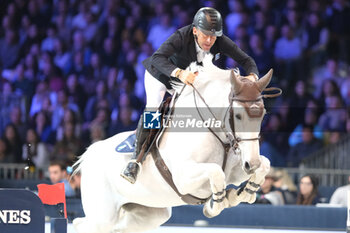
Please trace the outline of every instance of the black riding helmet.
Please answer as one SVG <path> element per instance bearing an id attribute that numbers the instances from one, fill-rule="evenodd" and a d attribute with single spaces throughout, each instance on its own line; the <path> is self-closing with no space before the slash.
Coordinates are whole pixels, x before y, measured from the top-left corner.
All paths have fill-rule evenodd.
<path id="1" fill-rule="evenodd" d="M 204 34 L 209 35 L 215 36 L 219 37 L 222 36 L 222 19 L 221 15 L 216 9 L 209 7 L 204 7 L 199 9 L 194 17 L 193 24 L 196 28 L 200 29 Z"/>

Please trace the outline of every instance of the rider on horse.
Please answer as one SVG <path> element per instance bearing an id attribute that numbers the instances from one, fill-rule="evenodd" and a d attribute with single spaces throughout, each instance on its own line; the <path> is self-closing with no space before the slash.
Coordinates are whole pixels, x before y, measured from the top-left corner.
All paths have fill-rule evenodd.
<path id="1" fill-rule="evenodd" d="M 173 81 L 182 82 L 190 86 L 194 81 L 196 74 L 185 69 L 193 62 L 201 63 L 206 53 L 212 54 L 215 60 L 219 59 L 222 54 L 232 58 L 254 79 L 258 79 L 258 72 L 257 67 L 253 59 L 244 52 L 230 39 L 222 33 L 222 19 L 221 15 L 215 8 L 205 7 L 198 10 L 191 24 L 179 29 L 166 40 L 151 57 L 142 62 L 146 69 L 145 74 L 145 87 L 147 98 L 146 109 L 154 109 L 158 107 L 163 100 L 166 91 L 172 89 L 170 82 Z M 141 153 L 141 148 L 148 135 L 149 131 L 143 127 L 143 114 L 139 121 L 136 136 L 135 147 L 132 158 L 120 175 L 131 183 L 135 183 L 139 171 L 143 160 L 144 152 L 144 148 Z"/>

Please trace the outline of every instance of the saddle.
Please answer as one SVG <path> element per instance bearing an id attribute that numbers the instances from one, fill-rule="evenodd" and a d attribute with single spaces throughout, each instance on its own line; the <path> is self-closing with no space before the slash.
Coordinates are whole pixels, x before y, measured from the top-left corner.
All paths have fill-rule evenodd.
<path id="1" fill-rule="evenodd" d="M 133 152 L 135 148 L 135 144 L 136 136 L 135 134 L 132 134 L 129 136 L 116 147 L 115 150 L 120 153 L 131 153 Z M 169 97 L 163 101 L 158 109 L 159 113 L 161 113 L 161 118 L 167 117 L 168 116 L 172 114 L 173 110 L 173 105 L 174 101 L 171 101 L 176 98 L 178 97 L 175 95 L 171 97 Z M 150 129 L 150 132 L 143 145 L 142 146 L 142 150 L 143 150 L 145 146 L 146 151 L 144 152 L 147 152 L 152 144 L 158 139 L 154 137 L 157 136 L 155 135 L 160 136 L 159 132 L 161 132 L 164 128 L 162 124 L 160 129 Z"/>

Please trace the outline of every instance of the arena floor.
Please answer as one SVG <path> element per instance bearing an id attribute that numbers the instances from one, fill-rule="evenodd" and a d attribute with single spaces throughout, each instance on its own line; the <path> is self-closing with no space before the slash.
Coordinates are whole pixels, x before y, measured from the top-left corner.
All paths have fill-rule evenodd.
<path id="1" fill-rule="evenodd" d="M 267 232 L 276 233 L 318 233 L 322 232 L 327 233 L 337 233 L 346 232 L 345 230 L 343 231 L 325 231 L 317 230 L 319 231 L 311 230 L 297 230 L 275 229 L 265 229 L 243 228 L 224 228 L 202 227 L 191 227 L 169 226 L 165 226 L 151 231 L 147 231 L 147 233 L 203 233 L 229 233 L 227 232 L 234 233 L 269 233 Z M 76 232 L 71 224 L 69 224 L 68 227 L 67 233 L 76 233 Z M 50 230 L 50 225 L 48 222 L 45 227 L 45 233 L 51 233 Z"/>

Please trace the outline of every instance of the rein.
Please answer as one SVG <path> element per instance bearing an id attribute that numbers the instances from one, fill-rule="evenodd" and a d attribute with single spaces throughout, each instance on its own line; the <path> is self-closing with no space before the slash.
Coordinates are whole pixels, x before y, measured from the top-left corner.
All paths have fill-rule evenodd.
<path id="1" fill-rule="evenodd" d="M 260 101 L 263 98 L 271 98 L 276 97 L 282 94 L 282 89 L 274 87 L 269 87 L 271 88 L 266 88 L 262 91 L 277 91 L 277 93 L 271 94 L 264 94 L 260 95 L 257 99 L 251 100 L 246 100 L 233 96 L 234 93 L 232 91 L 230 94 L 230 103 L 225 113 L 223 120 L 223 125 L 221 125 L 221 129 L 225 134 L 229 141 L 229 143 L 225 143 L 214 131 L 211 127 L 207 127 L 210 132 L 218 139 L 224 148 L 225 152 L 222 166 L 222 170 L 225 171 L 229 149 L 232 148 L 237 152 L 239 152 L 239 142 L 244 141 L 252 141 L 259 140 L 261 136 L 254 138 L 243 138 L 237 137 L 235 132 L 233 118 L 233 110 L 232 106 L 234 101 L 242 102 L 243 103 Z M 216 121 L 218 119 L 212 111 L 210 107 L 205 100 L 196 87 L 191 84 L 193 91 L 194 101 L 196 109 L 203 122 L 204 118 L 201 113 L 198 107 L 196 97 L 196 92 L 200 98 Z M 228 112 L 230 112 L 230 120 L 229 120 L 232 133 L 227 131 L 225 125 L 225 120 Z M 231 94 L 232 93 L 232 97 Z"/>
<path id="2" fill-rule="evenodd" d="M 211 127 L 207 127 L 210 132 L 217 138 L 222 145 L 225 151 L 224 156 L 224 158 L 222 166 L 222 170 L 224 171 L 226 166 L 227 158 L 229 149 L 232 147 L 231 140 L 228 140 L 231 142 L 227 143 L 223 142 L 221 138 L 215 133 Z M 197 104 L 196 97 L 196 92 L 206 106 L 209 111 L 216 121 L 218 120 L 214 113 L 213 113 L 211 109 L 205 101 L 204 99 L 197 89 L 191 84 L 191 87 L 192 85 L 194 91 L 193 92 L 195 106 L 198 113 L 202 121 L 204 122 L 205 120 L 200 111 Z M 227 138 L 228 136 L 229 138 L 229 133 L 227 132 L 223 126 L 221 126 L 221 128 L 225 133 Z"/>

